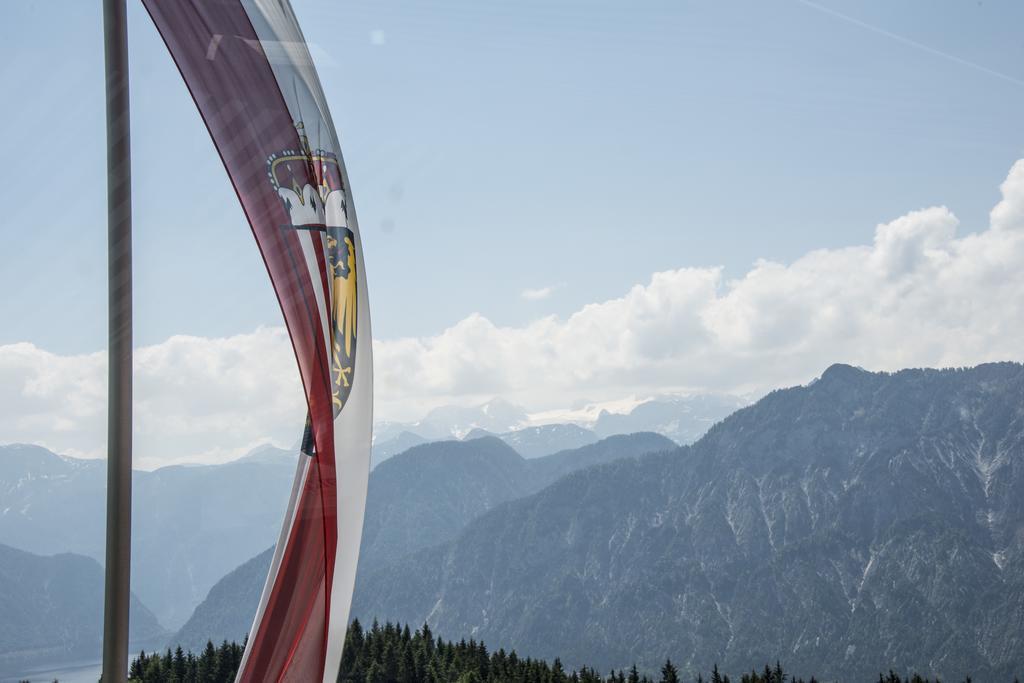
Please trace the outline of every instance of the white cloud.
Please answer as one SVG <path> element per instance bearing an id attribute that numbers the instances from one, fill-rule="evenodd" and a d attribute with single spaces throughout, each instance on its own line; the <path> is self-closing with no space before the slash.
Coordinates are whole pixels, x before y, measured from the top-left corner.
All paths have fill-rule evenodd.
<path id="1" fill-rule="evenodd" d="M 720 268 L 687 268 L 655 273 L 647 284 L 637 285 L 622 297 L 585 306 L 565 320 L 547 316 L 522 327 L 499 327 L 479 314 L 470 316 L 435 337 L 382 340 L 376 345 L 379 413 L 412 416 L 426 404 L 484 399 L 496 393 L 535 408 L 563 406 L 582 394 L 599 400 L 669 390 L 709 390 L 746 393 L 809 381 L 832 362 L 846 362 L 877 370 L 916 366 L 953 366 L 1024 357 L 1019 339 L 1024 338 L 1024 185 L 1024 163 L 1016 162 L 1002 188 L 1003 199 L 992 212 L 990 228 L 957 238 L 958 219 L 944 206 L 915 211 L 877 227 L 872 245 L 813 251 L 789 264 L 760 260 L 741 278 L 726 281 Z"/>
<path id="2" fill-rule="evenodd" d="M 527 288 L 521 292 L 521 298 L 531 301 L 537 301 L 546 299 L 550 297 L 557 287 L 555 286 L 548 286 L 534 289 Z"/>
<path id="3" fill-rule="evenodd" d="M 945 206 L 918 210 L 877 227 L 872 245 L 812 251 L 790 264 L 759 260 L 742 278 L 726 281 L 720 268 L 687 268 L 655 273 L 648 283 L 634 286 L 620 298 L 589 304 L 565 319 L 549 316 L 518 327 L 503 327 L 473 313 L 436 336 L 378 340 L 375 344 L 377 417 L 412 420 L 440 403 L 473 403 L 499 395 L 534 409 L 564 407 L 580 396 L 603 400 L 675 390 L 706 390 L 746 393 L 809 381 L 832 362 L 846 362 L 882 371 L 911 366 L 957 366 L 1024 357 L 1024 169 L 1023 160 L 1012 167 L 987 229 L 957 237 L 958 220 Z M 294 361 L 283 329 L 262 329 L 227 339 L 177 337 L 136 352 L 136 450 L 145 464 L 201 459 L 212 461 L 234 457 L 261 440 L 287 445 L 295 441 L 305 415 Z M 37 441 L 65 453 L 102 455 L 105 420 L 105 361 L 103 355 L 57 356 L 25 343 L 0 347 L 0 441 Z"/>
<path id="4" fill-rule="evenodd" d="M 177 336 L 160 344 L 135 350 L 134 399 L 135 460 L 142 468 L 181 462 L 220 462 L 238 457 L 260 443 L 292 444 L 298 437 L 305 417 L 300 383 L 284 328 L 261 328 L 252 333 L 217 339 Z M 37 442 L 61 453 L 83 457 L 102 457 L 105 453 L 107 363 L 105 353 L 61 357 L 25 343 L 0 347 L 0 442 Z"/>

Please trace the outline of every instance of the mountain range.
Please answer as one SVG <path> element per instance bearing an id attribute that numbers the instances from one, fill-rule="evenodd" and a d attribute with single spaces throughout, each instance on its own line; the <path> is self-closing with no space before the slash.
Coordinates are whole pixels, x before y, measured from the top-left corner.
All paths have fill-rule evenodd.
<path id="1" fill-rule="evenodd" d="M 614 436 L 593 444 L 534 459 L 525 459 L 497 437 L 485 437 L 468 441 L 441 441 L 418 446 L 380 465 L 371 473 L 359 564 L 359 575 L 375 574 L 406 554 L 453 540 L 472 520 L 508 501 L 534 493 L 567 474 L 597 464 L 672 449 L 676 445 L 667 438 L 651 433 Z M 241 639 L 250 627 L 272 554 L 268 549 L 236 570 L 212 587 L 208 597 L 171 641 L 184 647 L 201 648 L 208 639 Z"/>
<path id="2" fill-rule="evenodd" d="M 784 652 L 792 667 L 828 678 L 868 680 L 893 663 L 950 680 L 970 674 L 985 680 L 1022 673 L 1024 663 L 1024 366 L 1006 363 L 965 370 L 909 370 L 893 374 L 870 373 L 847 366 L 833 366 L 811 385 L 776 392 L 724 420 L 692 447 L 577 471 L 536 494 L 481 515 L 450 542 L 405 557 L 384 571 L 360 576 L 353 614 L 429 623 L 440 630 L 466 634 L 537 656 L 620 667 L 637 662 L 650 671 L 668 655 L 689 671 L 715 662 L 732 672 Z"/>
<path id="3" fill-rule="evenodd" d="M 222 465 L 178 465 L 150 471 L 136 471 L 133 476 L 133 588 L 166 628 L 179 629 L 217 580 L 276 540 L 294 470 L 294 453 L 264 445 L 238 460 Z M 42 555 L 71 552 L 103 561 L 106 471 L 105 462 L 60 456 L 38 446 L 13 444 L 0 447 L 0 543 Z M 529 419 L 524 412 L 498 399 L 477 408 L 447 408 L 435 410 L 416 426 L 429 437 L 401 430 L 373 447 L 373 465 L 409 448 L 457 433 L 470 440 L 486 433 L 481 425 L 499 430 L 498 438 L 532 458 L 598 441 L 597 434 L 572 424 L 548 424 L 513 430 L 504 429 Z"/>
<path id="4" fill-rule="evenodd" d="M 1010 680 L 1024 669 L 1024 365 L 1003 363 L 956 370 L 906 370 L 888 375 L 837 364 L 810 385 L 777 391 L 719 423 L 695 444 L 632 458 L 613 459 L 576 469 L 535 491 L 516 489 L 504 503 L 467 507 L 466 514 L 487 507 L 444 542 L 379 553 L 380 566 L 360 566 L 352 614 L 363 620 L 402 620 L 474 638 L 530 656 L 562 659 L 569 667 L 586 661 L 604 669 L 632 665 L 653 672 L 668 655 L 685 671 L 708 670 L 714 662 L 731 674 L 782 655 L 796 674 L 813 672 L 827 680 L 872 680 L 891 666 L 947 679 Z M 228 576 L 218 589 L 238 590 L 241 577 Z M 401 456 L 389 464 L 396 474 L 406 464 Z M 492 441 L 487 447 L 500 460 L 500 446 Z M 482 476 L 504 477 L 480 466 Z M 482 485 L 473 497 L 495 490 Z"/>
<path id="5" fill-rule="evenodd" d="M 353 617 L 422 623 L 527 655 L 615 668 L 636 664 L 651 672 L 669 655 L 687 673 L 716 664 L 731 673 L 782 655 L 795 673 L 813 673 L 825 679 L 868 680 L 892 666 L 944 678 L 1012 679 L 1024 666 L 1024 365 L 998 362 L 967 369 L 875 373 L 837 364 L 809 385 L 776 391 L 722 420 L 692 445 L 679 447 L 657 434 L 618 436 L 542 457 L 525 459 L 509 445 L 509 431 L 472 426 L 457 440 L 421 443 L 379 464 L 372 473 Z M 196 646 L 210 637 L 238 639 L 247 631 L 269 561 L 270 534 L 246 561 L 216 583 L 172 642 Z M 0 454 L 0 543 L 13 533 L 8 516 L 45 527 L 31 491 L 55 491 L 84 476 L 91 465 L 14 447 Z M 264 450 L 230 467 L 274 467 L 288 455 Z M 657 411 L 647 407 L 647 420 L 666 425 Z M 185 474 L 166 473 L 153 480 L 175 482 Z M 598 438 L 598 418 L 586 430 Z"/>

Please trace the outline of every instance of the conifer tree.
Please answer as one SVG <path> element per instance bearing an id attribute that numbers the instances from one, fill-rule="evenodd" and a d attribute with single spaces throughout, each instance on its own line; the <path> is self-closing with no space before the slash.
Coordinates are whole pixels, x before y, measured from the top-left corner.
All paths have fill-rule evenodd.
<path id="1" fill-rule="evenodd" d="M 184 683 L 186 676 L 186 660 L 185 653 L 179 644 L 175 650 L 172 663 L 172 669 L 175 680 L 175 683 Z"/>
<path id="2" fill-rule="evenodd" d="M 129 667 L 129 679 L 140 681 L 142 680 L 146 664 L 148 660 L 147 656 L 144 650 L 139 652 L 139 656 L 132 661 Z"/>
<path id="3" fill-rule="evenodd" d="M 566 683 L 567 679 L 563 666 L 559 658 L 556 657 L 553 663 L 552 668 L 551 683 Z"/>
<path id="4" fill-rule="evenodd" d="M 367 671 L 365 679 L 365 683 L 386 683 L 386 679 L 384 675 L 383 668 L 380 663 L 375 661 L 370 666 Z"/>
<path id="5" fill-rule="evenodd" d="M 670 659 L 667 659 L 661 670 L 661 683 L 679 683 L 680 681 L 677 668 L 672 663 Z"/>

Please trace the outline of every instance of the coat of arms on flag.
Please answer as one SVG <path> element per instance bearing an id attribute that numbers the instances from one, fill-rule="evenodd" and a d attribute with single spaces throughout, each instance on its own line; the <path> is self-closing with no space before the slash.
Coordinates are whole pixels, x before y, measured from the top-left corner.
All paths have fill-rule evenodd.
<path id="1" fill-rule="evenodd" d="M 311 151 L 302 121 L 296 125 L 302 150 L 286 150 L 267 159 L 268 177 L 289 215 L 291 223 L 284 229 L 305 230 L 319 233 L 327 260 L 326 275 L 329 279 L 325 288 L 331 301 L 324 302 L 330 313 L 331 327 L 327 335 L 331 351 L 331 368 L 332 400 L 335 417 L 343 407 L 351 390 L 352 369 L 355 361 L 357 325 L 357 263 L 354 236 L 348 226 L 346 195 L 339 162 L 336 154 L 320 149 Z M 315 179 L 316 187 L 304 180 Z M 300 186 L 300 178 L 305 184 Z"/>

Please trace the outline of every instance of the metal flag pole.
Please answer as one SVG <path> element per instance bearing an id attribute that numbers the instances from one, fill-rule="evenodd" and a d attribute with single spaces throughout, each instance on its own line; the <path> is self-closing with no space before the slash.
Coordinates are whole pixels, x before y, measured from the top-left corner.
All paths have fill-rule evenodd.
<path id="1" fill-rule="evenodd" d="M 103 0 L 106 87 L 108 226 L 108 319 L 109 330 L 108 363 L 108 417 L 107 440 L 108 460 L 104 622 L 102 683 L 123 683 L 127 678 L 130 586 L 132 435 L 132 327 L 131 216 L 129 98 L 126 0 Z"/>

